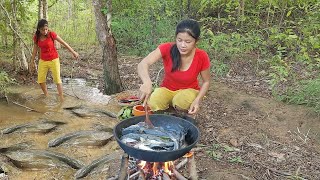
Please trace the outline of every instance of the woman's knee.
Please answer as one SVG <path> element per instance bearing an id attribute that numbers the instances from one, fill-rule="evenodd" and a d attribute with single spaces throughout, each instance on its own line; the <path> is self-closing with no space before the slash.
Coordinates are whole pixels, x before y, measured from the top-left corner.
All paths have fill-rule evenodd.
<path id="1" fill-rule="evenodd" d="M 199 92 L 199 91 L 192 89 L 184 89 L 186 90 L 182 90 L 177 94 L 175 95 L 172 101 L 173 108 L 174 107 L 183 110 L 188 110 L 190 106 L 194 100 L 197 96 Z"/>
<path id="2" fill-rule="evenodd" d="M 149 98 L 148 104 L 153 111 L 164 110 L 168 108 L 169 106 L 169 102 L 168 102 L 164 99 L 160 98 L 162 97 L 156 96 L 152 96 L 151 94 L 150 100 Z"/>
<path id="3" fill-rule="evenodd" d="M 156 88 L 153 93 L 152 93 L 148 102 L 148 104 L 154 112 L 155 111 L 168 109 L 173 97 L 172 92 L 164 88 Z"/>

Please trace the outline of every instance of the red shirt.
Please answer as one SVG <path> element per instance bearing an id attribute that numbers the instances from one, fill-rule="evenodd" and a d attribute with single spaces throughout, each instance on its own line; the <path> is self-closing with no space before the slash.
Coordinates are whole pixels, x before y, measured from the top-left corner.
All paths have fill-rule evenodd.
<path id="1" fill-rule="evenodd" d="M 174 43 L 163 43 L 165 44 L 161 44 L 157 47 L 160 49 L 162 56 L 164 68 L 164 72 L 165 72 L 163 81 L 162 82 L 161 87 L 165 87 L 173 91 L 181 89 L 185 89 L 192 88 L 197 90 L 201 89 L 200 88 L 198 80 L 198 76 L 201 71 L 205 70 L 210 67 L 210 62 L 208 54 L 204 51 L 200 49 L 196 48 L 195 54 L 191 64 L 188 70 L 184 71 L 177 70 L 173 72 L 171 72 L 172 66 L 172 59 L 170 54 L 170 50 L 172 46 Z"/>
<path id="2" fill-rule="evenodd" d="M 42 40 L 42 42 L 39 38 L 38 42 L 36 42 L 36 34 L 33 38 L 34 42 L 37 43 L 38 46 L 40 49 L 40 59 L 44 60 L 45 61 L 50 61 L 59 57 L 58 53 L 54 45 L 54 41 L 57 37 L 57 35 L 55 32 L 51 31 L 49 32 L 48 33 L 46 39 Z"/>

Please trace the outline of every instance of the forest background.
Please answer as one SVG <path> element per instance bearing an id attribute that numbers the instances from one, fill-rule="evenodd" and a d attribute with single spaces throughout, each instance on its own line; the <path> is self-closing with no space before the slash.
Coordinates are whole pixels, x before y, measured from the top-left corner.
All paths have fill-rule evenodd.
<path id="1" fill-rule="evenodd" d="M 310 106 L 314 108 L 316 112 L 320 113 L 320 56 L 319 52 L 320 46 L 320 2 L 316 0 L 216 0 L 168 0 L 164 1 L 152 0 L 120 0 L 112 2 L 112 32 L 116 42 L 118 56 L 145 56 L 162 42 L 173 41 L 174 37 L 175 26 L 181 19 L 192 18 L 200 22 L 202 29 L 201 41 L 199 43 L 199 47 L 207 51 L 211 59 L 212 71 L 216 79 L 232 76 L 236 77 L 232 71 L 232 66 L 239 61 L 246 61 L 250 64 L 256 79 L 264 79 L 268 84 L 268 88 L 274 97 L 285 102 Z M 15 75 L 8 71 L 8 66 L 16 72 L 28 71 L 26 62 L 30 61 L 31 50 L 33 45 L 32 39 L 38 19 L 38 0 L 0 0 L 0 41 L 1 62 L 0 73 L 0 90 L 3 95 L 6 91 L 8 86 L 18 82 L 14 79 Z M 49 26 L 74 48 L 92 50 L 99 47 L 95 28 L 95 18 L 92 0 L 47 0 Z M 103 14 L 110 13 L 107 6 L 100 9 Z"/>

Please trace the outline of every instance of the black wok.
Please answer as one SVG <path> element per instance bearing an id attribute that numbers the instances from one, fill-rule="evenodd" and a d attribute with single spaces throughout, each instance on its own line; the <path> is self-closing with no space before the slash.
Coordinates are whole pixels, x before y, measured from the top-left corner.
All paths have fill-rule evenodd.
<path id="1" fill-rule="evenodd" d="M 187 133 L 185 137 L 186 142 L 187 146 L 177 150 L 167 151 L 151 151 L 139 149 L 133 147 L 125 144 L 120 139 L 122 135 L 122 129 L 138 123 L 144 121 L 146 117 L 142 116 L 133 117 L 122 121 L 116 125 L 113 131 L 115 137 L 120 147 L 129 155 L 138 159 L 150 162 L 165 162 L 175 160 L 181 157 L 191 150 L 195 146 L 199 139 L 200 135 L 199 129 L 193 124 L 189 121 L 175 116 L 155 114 L 156 115 L 150 115 L 150 119 L 155 127 L 165 127 L 169 125 L 173 125 L 174 126 L 178 125 L 183 126 Z"/>

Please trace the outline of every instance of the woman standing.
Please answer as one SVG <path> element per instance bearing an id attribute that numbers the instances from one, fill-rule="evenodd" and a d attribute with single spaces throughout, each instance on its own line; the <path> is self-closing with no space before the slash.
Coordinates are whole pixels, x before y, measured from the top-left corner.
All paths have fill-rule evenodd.
<path id="1" fill-rule="evenodd" d="M 198 41 L 200 36 L 200 27 L 197 21 L 191 19 L 187 19 L 180 22 L 177 26 L 175 36 L 176 34 L 175 42 L 165 43 L 161 44 L 138 64 L 138 73 L 143 83 L 139 90 L 143 93 L 141 98 L 146 106 L 147 101 L 153 112 L 154 111 L 165 110 L 172 106 L 179 111 L 186 112 L 193 117 L 199 110 L 201 101 L 209 89 L 210 77 L 210 61 L 206 52 L 196 47 Z M 148 72 L 149 66 L 161 59 L 163 60 L 164 72 L 164 78 L 159 88 L 156 88 L 152 93 L 152 83 Z M 198 75 L 200 75 L 202 79 L 202 83 L 201 87 L 199 86 Z"/>
<path id="2" fill-rule="evenodd" d="M 64 100 L 63 93 L 62 83 L 60 75 L 60 62 L 58 53 L 54 45 L 54 40 L 56 40 L 67 48 L 72 54 L 75 59 L 79 58 L 79 54 L 72 49 L 67 43 L 54 32 L 49 30 L 48 25 L 48 21 L 44 19 L 40 19 L 38 23 L 36 32 L 33 38 L 34 42 L 32 57 L 31 61 L 34 61 L 36 54 L 40 49 L 40 57 L 38 67 L 38 81 L 45 96 L 48 96 L 48 92 L 46 84 L 46 79 L 49 69 L 52 73 L 53 81 L 57 85 L 57 89 L 61 103 Z"/>

